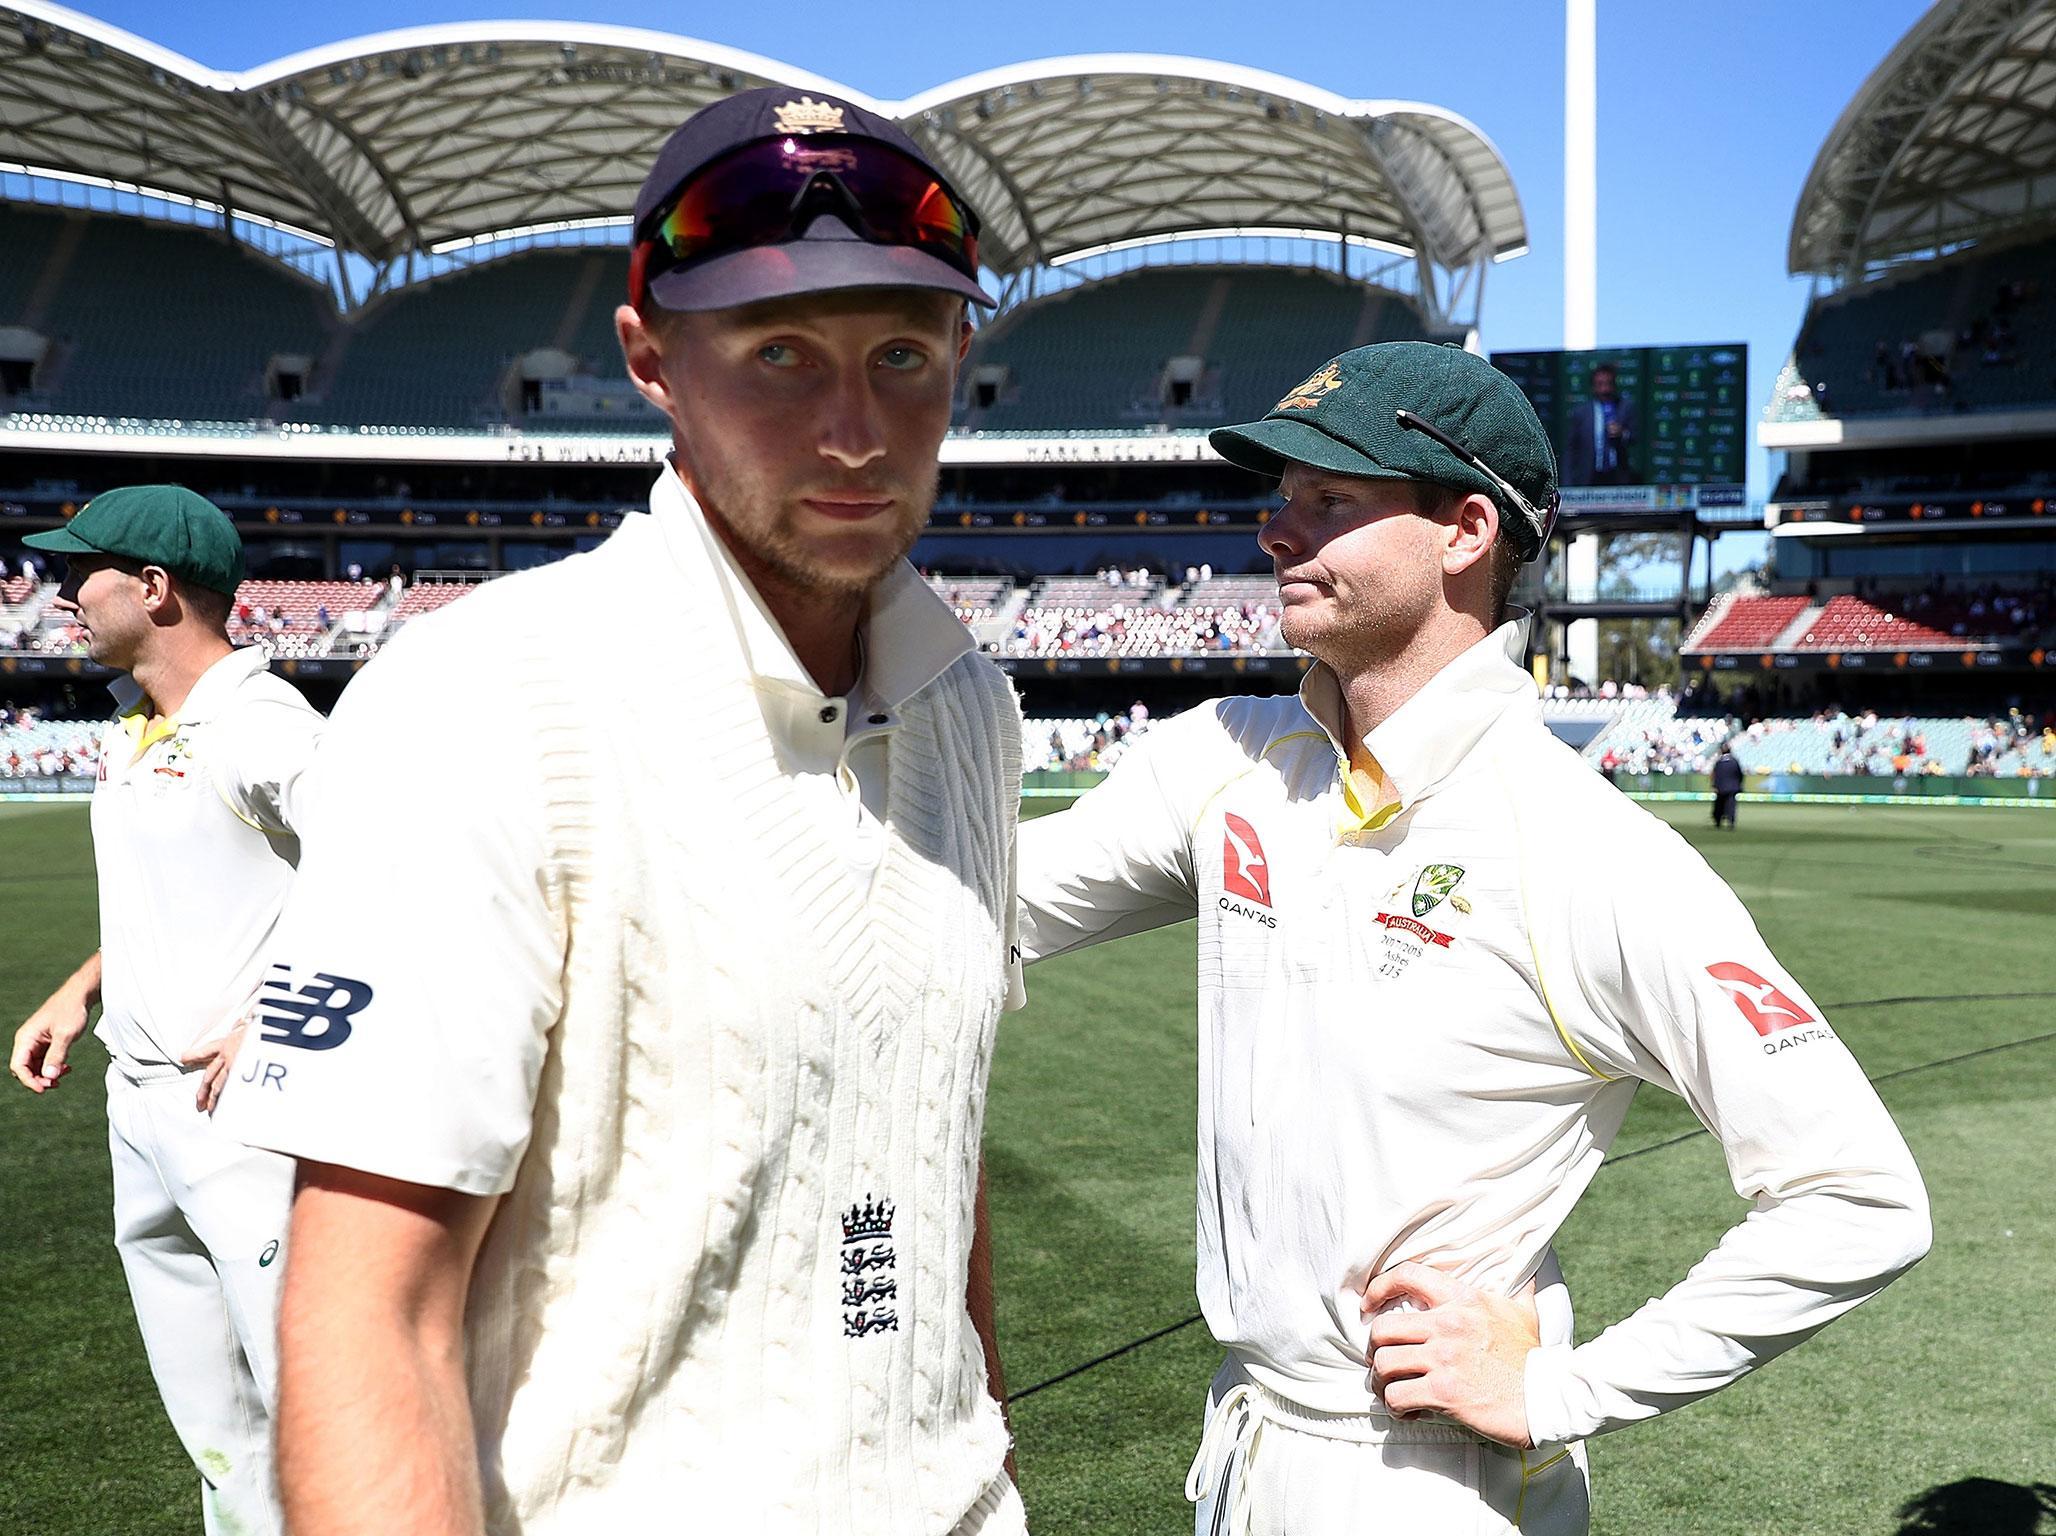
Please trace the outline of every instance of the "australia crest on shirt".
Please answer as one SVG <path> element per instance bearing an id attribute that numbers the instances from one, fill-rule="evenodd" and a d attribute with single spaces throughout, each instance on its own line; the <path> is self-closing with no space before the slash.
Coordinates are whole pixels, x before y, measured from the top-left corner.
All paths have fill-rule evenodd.
<path id="1" fill-rule="evenodd" d="M 166 778 L 179 779 L 186 777 L 192 754 L 192 750 L 188 732 L 180 730 L 164 743 L 151 770 L 153 776 Z"/>
<path id="2" fill-rule="evenodd" d="M 1460 864 L 1433 861 L 1402 877 L 1388 892 L 1374 920 L 1382 931 L 1378 954 L 1378 974 L 1388 978 L 1402 976 L 1419 958 L 1433 950 L 1449 948 L 1456 941 L 1451 918 L 1468 917 L 1472 905 L 1460 889 L 1466 873 Z"/>

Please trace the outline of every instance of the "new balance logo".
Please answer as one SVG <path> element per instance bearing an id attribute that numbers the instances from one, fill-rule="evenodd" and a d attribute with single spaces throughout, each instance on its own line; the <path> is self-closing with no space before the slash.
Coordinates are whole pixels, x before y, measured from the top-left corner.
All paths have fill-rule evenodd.
<path id="1" fill-rule="evenodd" d="M 353 1031 L 351 1020 L 371 1002 L 374 990 L 367 982 L 318 971 L 307 984 L 294 989 L 291 968 L 275 964 L 259 998 L 257 1021 L 265 1041 L 311 1050 L 327 1050 L 343 1044 Z"/>
<path id="2" fill-rule="evenodd" d="M 1268 862 L 1258 835 L 1249 822 L 1229 812 L 1224 818 L 1223 865 L 1223 887 L 1225 891 L 1268 907 L 1271 903 Z"/>
<path id="3" fill-rule="evenodd" d="M 1817 1022 L 1812 1015 L 1773 984 L 1748 967 L 1735 962 L 1721 962 L 1708 967 L 1708 974 L 1718 981 L 1760 1036 L 1767 1036 L 1776 1031 Z"/>

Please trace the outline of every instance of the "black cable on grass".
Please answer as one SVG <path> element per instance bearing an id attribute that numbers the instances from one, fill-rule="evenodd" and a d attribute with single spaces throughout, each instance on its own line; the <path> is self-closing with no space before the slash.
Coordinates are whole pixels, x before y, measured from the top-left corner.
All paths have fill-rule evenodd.
<path id="1" fill-rule="evenodd" d="M 1187 1318 L 1143 1336 L 1095 1358 L 1010 1395 L 1006 1401 L 1010 1405 L 1124 1355 L 1142 1346 L 1180 1331 L 1202 1321 L 1202 1314 L 1196 1313 Z"/>
<path id="2" fill-rule="evenodd" d="M 1196 1313 L 1010 1395 L 1006 1401 L 1009 1406 L 1202 1321 L 1204 1315 Z M 2056 1030 L 1880 1074 L 1870 1080 L 1876 1084 L 2013 1049 L 2056 1040 Z M 1895 998 L 1836 1005 L 1838 1009 L 1888 1006 L 1913 1003 L 2035 999 L 2056 997 L 2056 992 L 2038 992 Z M 1703 1127 L 1603 1160 L 1601 1169 L 1710 1134 Z"/>
<path id="3" fill-rule="evenodd" d="M 2039 1035 L 2002 1043 L 1880 1074 L 1870 1079 L 1873 1085 L 2008 1050 L 2056 1040 L 2056 1030 Z M 1600 1165 L 1602 1169 L 1609 1166 L 1710 1134 L 1704 1127 L 1697 1127 L 1665 1140 L 1609 1157 Z M 2047 991 L 2015 994 L 1989 994 L 1974 998 L 1930 997 L 1883 1000 L 1875 1003 L 1839 1005 L 1844 1009 L 1859 1006 L 1883 1006 L 1891 1003 L 1996 1000 L 2003 998 L 2044 998 L 2056 995 Z"/>
<path id="4" fill-rule="evenodd" d="M 1907 996 L 1862 1000 L 1828 1005 L 1831 1011 L 1840 1012 L 1855 1009 L 1884 1007 L 1915 1004 L 2024 1000 L 2038 1000 L 2056 998 L 2056 991 L 2044 990 L 2006 993 Z M 2023 1041 L 2012 1044 L 2030 1043 Z"/>

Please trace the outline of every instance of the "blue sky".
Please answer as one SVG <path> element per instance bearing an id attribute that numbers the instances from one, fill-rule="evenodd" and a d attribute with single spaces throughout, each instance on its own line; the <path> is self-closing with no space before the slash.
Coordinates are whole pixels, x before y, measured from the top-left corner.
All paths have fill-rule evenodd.
<path id="1" fill-rule="evenodd" d="M 1219 59 L 1279 72 L 1352 97 L 1413 97 L 1457 110 L 1483 128 L 1508 160 L 1528 218 L 1532 253 L 1491 270 L 1483 310 L 1484 343 L 1492 350 L 1557 347 L 1562 341 L 1562 7 L 1514 0 L 1323 0 L 1262 4 L 1213 0 L 1044 0 L 1032 6 L 918 0 L 869 7 L 799 0 L 633 5 L 621 0 L 338 0 L 311 6 L 253 6 L 246 0 L 92 0 L 81 9 L 218 68 L 245 68 L 294 51 L 374 31 L 435 21 L 527 17 L 611 22 L 670 31 L 768 55 L 883 97 L 900 97 L 976 70 L 1061 54 L 1141 50 Z M 1761 405 L 1804 312 L 1807 283 L 1785 276 L 1785 248 L 1795 201 L 1821 142 L 1858 86 L 1926 8 L 1925 0 L 1737 0 L 1692 5 L 1601 0 L 1599 11 L 1599 338 L 1603 346 L 1745 339 L 1752 349 L 1751 413 Z M 1752 495 L 1765 493 L 1765 455 L 1752 453 Z M 1743 554 L 1743 540 L 1722 540 L 1722 565 Z"/>

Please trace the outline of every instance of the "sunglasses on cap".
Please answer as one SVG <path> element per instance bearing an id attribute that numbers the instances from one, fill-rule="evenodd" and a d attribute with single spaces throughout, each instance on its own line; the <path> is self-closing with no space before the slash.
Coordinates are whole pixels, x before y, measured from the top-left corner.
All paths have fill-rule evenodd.
<path id="1" fill-rule="evenodd" d="M 976 215 L 932 170 L 887 144 L 868 139 L 807 135 L 762 141 L 739 148 L 703 167 L 641 227 L 631 258 L 629 303 L 640 310 L 652 281 L 675 267 L 800 237 L 815 217 L 840 217 L 860 238 L 875 244 L 913 247 L 939 258 L 976 282 L 978 269 Z"/>
<path id="2" fill-rule="evenodd" d="M 1468 466 L 1485 476 L 1523 517 L 1521 550 L 1524 559 L 1533 559 L 1546 545 L 1560 512 L 1560 495 L 1552 495 L 1546 509 L 1539 509 L 1508 481 L 1450 435 L 1409 410 L 1401 408 L 1396 411 L 1397 424 L 1403 429 L 1421 432 Z"/>

